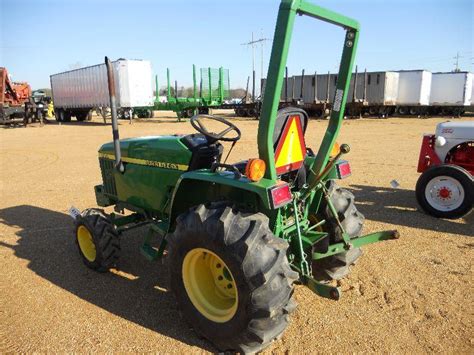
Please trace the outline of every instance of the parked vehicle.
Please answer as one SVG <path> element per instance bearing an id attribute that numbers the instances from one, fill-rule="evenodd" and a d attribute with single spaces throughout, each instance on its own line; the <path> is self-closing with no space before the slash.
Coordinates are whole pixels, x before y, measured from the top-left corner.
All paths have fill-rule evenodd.
<path id="1" fill-rule="evenodd" d="M 437 125 L 436 134 L 424 134 L 419 159 L 418 172 L 422 173 L 416 185 L 416 197 L 421 208 L 426 212 L 436 217 L 443 218 L 458 218 L 466 215 L 471 212 L 474 201 L 474 122 L 445 122 Z"/>
<path id="2" fill-rule="evenodd" d="M 463 114 L 466 108 L 473 104 L 472 97 L 474 94 L 473 84 L 474 78 L 474 74 L 467 72 L 451 72 L 447 73 L 433 73 L 430 98 L 430 105 L 434 114 L 449 115 L 459 115 Z"/>
<path id="3" fill-rule="evenodd" d="M 403 71 L 399 71 L 398 92 L 396 103 L 397 105 L 397 113 L 400 115 L 417 115 L 426 113 L 429 103 L 431 83 L 431 72 L 424 70 L 405 70 Z"/>
<path id="4" fill-rule="evenodd" d="M 8 123 L 15 119 L 25 119 L 25 104 L 29 99 L 31 95 L 31 89 L 29 84 L 25 82 L 12 82 L 10 79 L 6 68 L 0 66 L 0 123 Z"/>
<path id="5" fill-rule="evenodd" d="M 47 117 L 50 117 L 51 111 L 52 98 L 49 96 L 47 96 L 45 92 L 41 90 L 35 90 L 32 94 L 28 101 L 25 102 L 25 117 L 24 121 L 25 125 L 37 121 L 43 124 L 43 120 Z"/>
<path id="6" fill-rule="evenodd" d="M 300 0 L 283 0 L 279 10 L 257 138 L 259 156 L 244 162 L 228 163 L 222 160 L 224 147 L 220 142 L 232 142 L 232 147 L 239 141 L 241 134 L 237 126 L 222 117 L 195 114 L 189 121 L 197 133 L 143 137 L 120 140 L 114 104 L 112 108 L 113 142 L 105 144 L 98 150 L 102 181 L 95 189 L 97 204 L 103 207 L 114 206 L 115 213 L 111 216 L 99 209 L 70 210 L 75 222 L 75 238 L 81 258 L 89 268 L 105 272 L 117 262 L 120 251 L 121 234 L 133 228 L 148 225 L 149 231 L 141 250 L 150 261 L 162 258 L 166 248 L 170 278 L 170 288 L 184 317 L 200 335 L 210 341 L 222 352 L 256 353 L 262 350 L 283 333 L 296 306 L 293 296 L 294 282 L 298 280 L 320 296 L 336 300 L 340 298 L 340 289 L 334 284 L 319 281 L 314 278 L 339 279 L 347 275 L 350 267 L 362 253 L 359 247 L 380 241 L 399 238 L 396 230 L 376 232 L 360 236 L 365 217 L 358 211 L 351 192 L 338 186 L 336 180 L 350 176 L 350 163 L 340 158 L 350 150 L 349 146 L 335 144 L 343 120 L 348 88 L 359 35 L 359 25 L 357 21 Z M 305 15 L 342 27 L 345 33 L 335 102 L 324 138 L 316 154 L 306 146 L 304 135 L 309 123 L 305 110 L 289 107 L 278 111 L 278 104 L 294 21 L 297 15 Z M 109 72 L 110 102 L 114 103 L 113 69 L 108 61 Z M 217 133 L 207 125 L 214 120 L 226 127 Z M 157 249 L 150 243 L 156 237 Z M 131 213 L 121 214 L 126 209 Z"/>
<path id="7" fill-rule="evenodd" d="M 359 116 L 366 115 L 384 117 L 396 114 L 403 116 L 438 115 L 451 115 L 460 116 L 467 110 L 473 111 L 474 103 L 474 74 L 466 72 L 440 73 L 431 73 L 425 70 L 417 70 L 366 72 L 357 73 L 357 66 L 356 71 L 352 74 L 346 108 L 346 116 Z M 306 110 L 312 115 L 324 117 L 331 108 L 335 97 L 335 87 L 337 83 L 337 74 L 306 74 L 303 69 L 302 75 L 286 77 L 280 98 L 280 107 L 295 105 Z M 262 79 L 262 86 L 265 87 L 266 79 Z"/>
<path id="8" fill-rule="evenodd" d="M 50 76 L 52 94 L 55 107 L 56 120 L 60 122 L 71 122 L 71 117 L 75 117 L 77 121 L 83 121 L 90 118 L 93 109 L 110 106 L 108 97 L 106 68 L 104 64 L 100 64 L 56 74 Z M 133 107 L 153 106 L 152 73 L 150 61 L 120 59 L 113 63 L 116 80 L 115 85 L 117 96 L 117 104 L 122 113 L 132 112 Z"/>

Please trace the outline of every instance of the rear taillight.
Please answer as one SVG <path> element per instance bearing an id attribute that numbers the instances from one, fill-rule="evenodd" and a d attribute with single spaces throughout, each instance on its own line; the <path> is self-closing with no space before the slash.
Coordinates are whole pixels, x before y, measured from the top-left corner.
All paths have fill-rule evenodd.
<path id="1" fill-rule="evenodd" d="M 277 185 L 271 188 L 270 191 L 270 200 L 272 208 L 275 209 L 283 206 L 290 202 L 291 202 L 292 198 L 291 192 L 288 184 L 283 182 L 282 182 Z"/>
<path id="2" fill-rule="evenodd" d="M 347 177 L 351 175 L 351 168 L 349 162 L 344 160 L 343 160 L 336 162 L 336 171 L 339 179 L 342 179 Z"/>

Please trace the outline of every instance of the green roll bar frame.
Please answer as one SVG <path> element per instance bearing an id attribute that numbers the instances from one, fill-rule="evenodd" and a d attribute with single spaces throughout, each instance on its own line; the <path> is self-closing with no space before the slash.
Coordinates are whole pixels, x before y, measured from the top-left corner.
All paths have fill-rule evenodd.
<path id="1" fill-rule="evenodd" d="M 280 5 L 274 37 L 261 116 L 258 132 L 258 146 L 260 158 L 264 160 L 267 166 L 265 178 L 276 181 L 277 177 L 274 159 L 273 134 L 283 82 L 288 53 L 296 15 L 306 15 L 344 28 L 346 32 L 336 88 L 336 95 L 328 126 L 321 145 L 315 160 L 309 167 L 308 185 L 313 186 L 328 161 L 332 149 L 334 145 L 343 120 L 345 106 L 349 89 L 351 74 L 356 52 L 359 34 L 359 23 L 352 19 L 321 7 L 312 4 L 302 0 L 283 0 Z"/>

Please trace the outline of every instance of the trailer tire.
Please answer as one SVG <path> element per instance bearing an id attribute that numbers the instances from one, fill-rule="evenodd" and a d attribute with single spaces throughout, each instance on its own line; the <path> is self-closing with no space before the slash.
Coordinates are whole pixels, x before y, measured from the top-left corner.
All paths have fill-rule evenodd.
<path id="1" fill-rule="evenodd" d="M 105 272 L 116 264 L 118 260 L 120 252 L 120 243 L 119 234 L 110 220 L 103 210 L 90 208 L 83 211 L 75 220 L 75 226 L 76 244 L 82 259 L 85 265 L 94 270 L 100 272 Z"/>
<path id="2" fill-rule="evenodd" d="M 188 109 L 187 111 L 186 109 L 186 114 L 188 118 L 190 118 L 194 116 L 194 109 Z"/>
<path id="3" fill-rule="evenodd" d="M 407 114 L 408 110 L 407 107 L 401 106 L 397 108 L 397 112 L 398 114 L 403 116 Z"/>
<path id="4" fill-rule="evenodd" d="M 86 120 L 87 118 L 88 113 L 86 112 L 78 112 L 80 113 L 76 113 L 76 119 L 78 122 L 82 122 Z"/>
<path id="5" fill-rule="evenodd" d="M 64 122 L 64 111 L 61 109 L 56 109 L 55 112 L 55 118 L 57 122 Z"/>
<path id="6" fill-rule="evenodd" d="M 257 110 L 254 108 L 252 107 L 248 109 L 247 113 L 248 117 L 258 117 Z"/>
<path id="7" fill-rule="evenodd" d="M 72 118 L 71 112 L 67 111 L 64 111 L 63 122 L 71 122 L 71 116 Z"/>
<path id="8" fill-rule="evenodd" d="M 351 239 L 360 235 L 362 231 L 365 218 L 357 209 L 355 205 L 354 196 L 351 192 L 346 189 L 339 187 L 334 180 L 329 180 L 327 188 L 329 197 L 337 212 L 342 226 Z M 321 279 L 338 280 L 343 278 L 350 272 L 350 267 L 362 254 L 361 248 L 355 248 L 348 251 L 318 260 L 312 262 L 314 278 Z M 329 206 L 324 199 L 321 201 L 320 212 L 315 218 L 319 220 L 325 219 L 327 221 L 321 229 L 329 234 L 329 242 L 334 243 L 343 241 L 342 231 L 337 222 L 332 216 Z"/>
<path id="9" fill-rule="evenodd" d="M 247 110 L 244 108 L 237 108 L 236 111 L 236 115 L 239 117 L 247 117 Z"/>
<path id="10" fill-rule="evenodd" d="M 274 236 L 268 227 L 268 218 L 260 213 L 244 213 L 222 202 L 196 206 L 178 217 L 175 231 L 169 236 L 169 263 L 170 285 L 183 316 L 197 333 L 211 341 L 219 351 L 257 352 L 264 348 L 281 335 L 288 325 L 290 313 L 295 309 L 296 305 L 292 298 L 294 281 L 298 278 L 298 274 L 291 270 L 286 256 L 287 242 Z"/>
<path id="11" fill-rule="evenodd" d="M 370 116 L 374 116 L 377 115 L 379 110 L 378 111 L 378 107 L 377 107 L 372 106 L 368 108 L 368 112 Z"/>
<path id="12" fill-rule="evenodd" d="M 148 109 L 147 112 L 147 118 L 153 118 L 154 116 L 154 111 L 152 109 Z"/>
<path id="13" fill-rule="evenodd" d="M 420 112 L 419 108 L 415 107 L 411 107 L 409 110 L 409 114 L 413 116 L 415 116 L 419 115 Z"/>

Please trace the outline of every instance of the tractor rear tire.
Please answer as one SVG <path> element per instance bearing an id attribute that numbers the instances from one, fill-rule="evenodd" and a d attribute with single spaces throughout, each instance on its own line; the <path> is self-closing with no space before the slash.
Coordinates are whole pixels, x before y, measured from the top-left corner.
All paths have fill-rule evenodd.
<path id="1" fill-rule="evenodd" d="M 260 213 L 247 213 L 241 212 L 225 203 L 212 203 L 192 208 L 178 217 L 176 228 L 169 240 L 169 255 L 170 287 L 175 295 L 179 307 L 184 317 L 198 334 L 212 342 L 219 351 L 257 352 L 264 348 L 281 335 L 288 325 L 290 313 L 295 309 L 296 305 L 292 298 L 294 281 L 298 278 L 298 274 L 290 269 L 286 254 L 288 246 L 287 242 L 274 236 L 268 226 L 268 218 Z"/>
<path id="2" fill-rule="evenodd" d="M 357 209 L 354 200 L 354 195 L 346 189 L 339 187 L 334 180 L 328 180 L 328 194 L 332 203 L 338 214 L 342 226 L 350 238 L 355 238 L 361 234 L 365 218 Z M 316 278 L 321 279 L 338 280 L 344 278 L 350 272 L 350 267 L 362 254 L 361 248 L 355 248 L 345 252 L 341 253 L 322 259 L 313 262 L 313 273 Z M 329 234 L 329 239 L 330 243 L 343 242 L 342 231 L 337 222 L 332 216 L 330 209 L 324 198 L 321 202 L 320 212 L 316 219 L 327 220 L 322 229 Z"/>
<path id="3" fill-rule="evenodd" d="M 104 211 L 99 209 L 86 209 L 77 218 L 75 222 L 75 228 L 76 242 L 81 256 L 85 265 L 94 270 L 101 272 L 105 272 L 116 264 L 118 260 L 120 252 L 120 243 L 119 234 Z"/>

